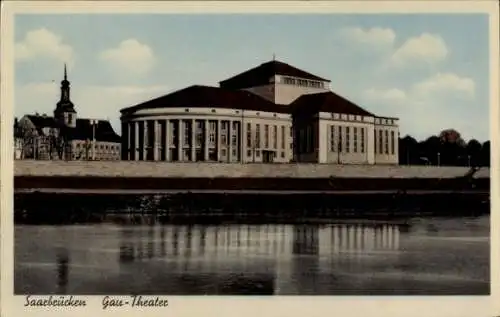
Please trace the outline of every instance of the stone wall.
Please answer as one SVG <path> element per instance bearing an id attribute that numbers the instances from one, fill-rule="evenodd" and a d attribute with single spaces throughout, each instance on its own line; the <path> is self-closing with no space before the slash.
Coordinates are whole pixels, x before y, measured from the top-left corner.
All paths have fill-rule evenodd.
<path id="1" fill-rule="evenodd" d="M 18 160 L 14 162 L 16 176 L 93 176 L 112 177 L 116 176 L 129 177 L 196 177 L 203 178 L 226 177 L 284 177 L 307 178 L 342 177 L 353 178 L 450 178 L 462 176 L 470 170 L 465 167 L 408 166 L 352 165 L 306 164 L 252 164 L 192 163 L 139 162 L 133 161 L 48 161 Z M 489 168 L 484 168 L 475 174 L 475 178 L 490 178 Z"/>

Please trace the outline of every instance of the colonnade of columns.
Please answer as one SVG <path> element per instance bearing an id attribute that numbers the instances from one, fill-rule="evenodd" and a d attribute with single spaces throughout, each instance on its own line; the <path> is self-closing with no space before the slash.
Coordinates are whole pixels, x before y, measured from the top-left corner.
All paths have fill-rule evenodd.
<path id="1" fill-rule="evenodd" d="M 193 161 L 235 162 L 241 160 L 241 121 L 233 120 L 177 119 L 164 119 L 162 120 L 142 120 L 122 122 L 122 132 L 125 138 L 122 148 L 122 159 L 126 160 L 147 161 Z"/>

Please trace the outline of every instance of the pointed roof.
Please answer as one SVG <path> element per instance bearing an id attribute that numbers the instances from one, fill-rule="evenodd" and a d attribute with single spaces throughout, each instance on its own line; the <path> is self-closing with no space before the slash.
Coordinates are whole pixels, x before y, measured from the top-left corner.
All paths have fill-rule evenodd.
<path id="1" fill-rule="evenodd" d="M 69 96 L 70 94 L 70 83 L 67 78 L 67 71 L 66 62 L 64 65 L 64 78 L 61 82 L 61 96 L 59 101 L 57 102 L 56 107 L 56 112 L 67 112 L 76 113 L 76 110 L 74 109 L 74 105 L 71 101 Z"/>
<path id="2" fill-rule="evenodd" d="M 280 61 L 272 60 L 263 64 L 227 79 L 219 82 L 219 83 L 222 88 L 235 89 L 239 89 L 269 84 L 270 78 L 275 75 L 280 75 L 294 77 L 304 79 L 328 82 L 330 81 Z"/>
<path id="3" fill-rule="evenodd" d="M 176 107 L 197 108 L 203 107 L 214 108 L 240 109 L 281 113 L 289 113 L 288 107 L 275 104 L 251 92 L 240 90 L 230 90 L 222 88 L 198 85 L 191 86 L 151 100 L 142 103 L 137 105 L 119 110 L 122 114 L 132 112 L 143 109 Z"/>
<path id="4" fill-rule="evenodd" d="M 91 140 L 95 136 L 96 141 L 105 142 L 112 142 L 119 143 L 121 142 L 121 138 L 114 130 L 110 122 L 106 120 L 98 120 L 94 130 L 90 119 L 82 118 L 78 118 L 76 121 L 76 127 L 67 129 L 67 132 L 72 140 Z M 55 121 L 54 117 L 43 115 L 27 115 L 26 117 L 32 122 L 39 134 L 43 134 L 43 128 L 58 128 L 57 122 Z"/>
<path id="5" fill-rule="evenodd" d="M 357 105 L 349 100 L 330 91 L 319 93 L 302 95 L 293 102 L 290 106 L 292 109 L 293 113 L 314 113 L 321 112 L 336 113 L 369 116 L 375 116 L 375 115 Z"/>

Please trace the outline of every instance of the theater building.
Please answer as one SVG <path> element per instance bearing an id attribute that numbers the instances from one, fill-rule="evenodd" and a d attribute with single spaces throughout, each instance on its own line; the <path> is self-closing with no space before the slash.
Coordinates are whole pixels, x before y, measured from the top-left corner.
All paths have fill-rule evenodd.
<path id="1" fill-rule="evenodd" d="M 206 161 L 210 162 L 271 163 L 305 162 L 339 164 L 398 164 L 398 119 L 378 116 L 340 96 L 330 90 L 330 81 L 279 61 L 273 60 L 220 82 L 218 87 L 194 85 L 154 99 L 121 110 L 122 136 L 122 160 L 181 162 Z"/>

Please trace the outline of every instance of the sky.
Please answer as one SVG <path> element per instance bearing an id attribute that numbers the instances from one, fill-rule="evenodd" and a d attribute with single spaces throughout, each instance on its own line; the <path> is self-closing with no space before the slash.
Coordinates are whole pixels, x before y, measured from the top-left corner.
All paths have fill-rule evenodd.
<path id="1" fill-rule="evenodd" d="M 116 14 L 15 15 L 15 113 L 17 117 L 36 112 L 51 115 L 59 98 L 64 63 L 68 63 L 68 74 L 71 85 L 71 98 L 80 117 L 108 119 L 120 134 L 119 109 L 196 84 L 217 86 L 218 82 L 265 62 L 276 59 L 330 80 L 332 90 L 377 115 L 399 118 L 401 137 L 408 134 L 421 141 L 446 129 L 453 128 L 460 132 L 465 140 L 476 139 L 482 142 L 489 140 L 489 49 L 488 16 L 484 14 L 222 14 L 218 15 Z"/>

